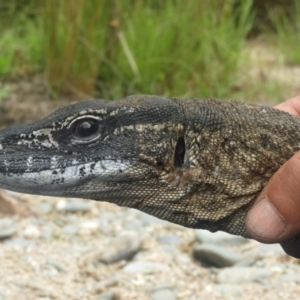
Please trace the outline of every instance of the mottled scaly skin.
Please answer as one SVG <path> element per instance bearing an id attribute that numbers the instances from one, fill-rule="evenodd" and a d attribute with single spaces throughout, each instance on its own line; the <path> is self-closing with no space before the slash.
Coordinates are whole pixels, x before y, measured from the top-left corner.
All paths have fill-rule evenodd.
<path id="1" fill-rule="evenodd" d="M 106 102 L 102 100 L 83 102 L 63 108 L 37 123 L 9 128 L 0 132 L 0 187 L 20 192 L 57 196 L 78 197 L 111 202 L 143 211 L 155 216 L 187 227 L 207 229 L 211 231 L 220 230 L 248 237 L 245 227 L 245 215 L 272 174 L 300 148 L 300 119 L 278 110 L 272 108 L 234 102 L 228 102 L 211 99 L 167 99 L 162 97 L 141 95 L 128 97 L 120 101 Z M 97 123 L 97 132 L 90 137 L 82 138 L 75 135 L 79 120 L 91 120 Z"/>

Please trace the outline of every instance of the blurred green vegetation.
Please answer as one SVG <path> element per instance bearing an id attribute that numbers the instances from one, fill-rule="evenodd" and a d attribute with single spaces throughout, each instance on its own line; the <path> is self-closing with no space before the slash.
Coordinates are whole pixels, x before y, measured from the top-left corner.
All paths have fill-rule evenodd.
<path id="1" fill-rule="evenodd" d="M 279 48 L 284 56 L 286 63 L 294 65 L 300 65 L 300 1 L 298 0 L 294 2 L 293 8 L 294 10 L 292 14 L 290 10 L 287 11 L 283 10 L 274 10 L 270 5 L 269 10 L 269 14 L 271 22 L 275 29 L 274 34 L 270 36 L 274 45 Z"/>
<path id="2" fill-rule="evenodd" d="M 257 21 L 254 15 L 260 15 L 261 7 L 268 12 L 268 22 L 272 25 L 267 35 L 276 37 L 270 41 L 283 52 L 288 63 L 300 64 L 300 0 L 291 1 L 297 9 L 280 9 L 276 6 L 260 5 L 265 1 L 245 0 L 191 0 L 187 1 L 171 0 L 77 0 L 14 0 L 8 1 L 0 0 L 0 78 L 9 78 L 39 72 L 45 74 L 45 79 L 54 94 L 78 93 L 84 95 L 112 99 L 116 99 L 130 94 L 141 93 L 179 96 L 183 97 L 208 96 L 230 98 L 235 91 L 239 74 L 237 72 L 244 57 L 241 53 L 247 39 L 262 33 L 260 28 L 261 20 Z M 278 2 L 282 5 L 282 0 L 272 2 Z"/>

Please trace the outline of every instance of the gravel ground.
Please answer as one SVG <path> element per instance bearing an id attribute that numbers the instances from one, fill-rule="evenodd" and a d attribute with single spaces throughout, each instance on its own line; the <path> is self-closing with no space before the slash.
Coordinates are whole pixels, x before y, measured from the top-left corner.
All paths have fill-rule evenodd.
<path id="1" fill-rule="evenodd" d="M 6 196 L 16 202 L 22 211 L 9 216 L 4 214 L 0 220 L 0 279 L 0 299 L 37 299 L 41 300 L 56 299 L 101 299 L 105 300 L 122 299 L 153 299 L 157 300 L 188 299 L 299 299 L 300 287 L 300 266 L 299 261 L 285 255 L 278 245 L 263 245 L 253 241 L 221 233 L 211 234 L 207 231 L 187 229 L 155 218 L 139 212 L 110 204 L 78 199 L 65 199 L 18 194 L 9 192 Z M 6 202 L 2 201 L 0 206 L 4 207 Z"/>

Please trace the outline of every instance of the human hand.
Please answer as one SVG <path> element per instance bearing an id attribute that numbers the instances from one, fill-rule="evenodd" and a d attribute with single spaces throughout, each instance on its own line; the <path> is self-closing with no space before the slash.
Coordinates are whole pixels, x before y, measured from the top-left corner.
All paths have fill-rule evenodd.
<path id="1" fill-rule="evenodd" d="M 285 240 L 300 234 L 300 151 L 291 158 L 273 175 L 260 194 L 255 203 L 248 213 L 246 219 L 246 227 L 249 234 L 255 239 L 264 243 L 280 243 L 286 253 L 300 259 L 300 241 L 290 242 L 285 242 Z M 300 116 L 300 96 L 279 104 L 276 108 L 282 110 L 294 115 Z"/>

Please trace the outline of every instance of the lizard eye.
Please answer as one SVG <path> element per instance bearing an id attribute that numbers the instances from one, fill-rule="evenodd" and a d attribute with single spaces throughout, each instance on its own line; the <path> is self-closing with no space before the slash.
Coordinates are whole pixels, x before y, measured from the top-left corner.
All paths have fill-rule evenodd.
<path id="1" fill-rule="evenodd" d="M 86 138 L 90 137 L 94 135 L 98 132 L 99 127 L 97 121 L 93 119 L 89 118 L 91 119 L 86 118 L 88 119 L 83 119 L 79 120 L 73 124 L 73 134 L 78 138 Z"/>

